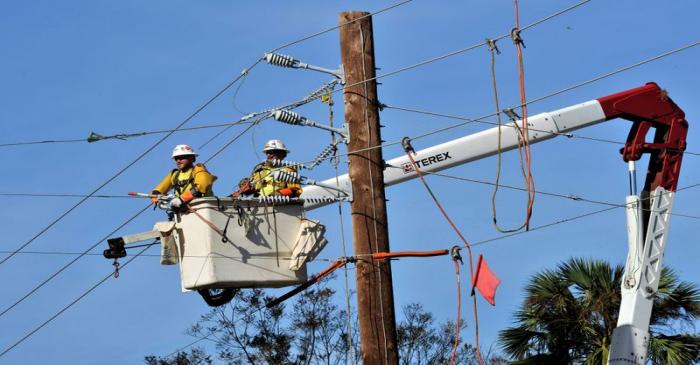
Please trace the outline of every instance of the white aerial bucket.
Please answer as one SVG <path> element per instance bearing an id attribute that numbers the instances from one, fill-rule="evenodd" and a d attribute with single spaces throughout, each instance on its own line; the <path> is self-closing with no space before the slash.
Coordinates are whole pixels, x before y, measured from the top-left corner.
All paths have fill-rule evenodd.
<path id="1" fill-rule="evenodd" d="M 307 280 L 306 260 L 319 251 L 326 242 L 323 236 L 325 228 L 317 222 L 304 218 L 302 202 L 279 205 L 264 204 L 254 201 L 223 201 L 213 197 L 197 199 L 189 204 L 195 212 L 177 214 L 175 235 L 183 290 L 224 288 L 280 287 L 299 284 Z"/>

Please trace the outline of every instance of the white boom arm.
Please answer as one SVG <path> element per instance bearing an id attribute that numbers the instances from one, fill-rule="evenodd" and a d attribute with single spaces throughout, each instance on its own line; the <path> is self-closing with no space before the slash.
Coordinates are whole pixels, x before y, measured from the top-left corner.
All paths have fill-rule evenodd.
<path id="1" fill-rule="evenodd" d="M 421 171 L 434 172 L 492 156 L 498 153 L 498 126 L 483 131 L 418 151 L 414 158 Z M 543 113 L 528 117 L 529 142 L 533 144 L 550 139 L 562 134 L 608 120 L 598 100 L 593 100 L 584 103 L 557 110 L 549 113 Z M 384 181 L 387 186 L 396 184 L 418 177 L 406 155 L 386 161 L 387 168 L 384 173 Z M 509 123 L 502 126 L 501 151 L 508 151 L 518 147 L 518 135 L 513 123 Z M 336 196 L 338 192 L 318 186 L 309 186 L 304 189 L 302 196 Z M 322 184 L 334 186 L 350 193 L 351 187 L 349 176 L 346 174 L 339 177 L 337 186 L 335 178 L 324 180 Z M 330 203 L 322 202 L 306 204 L 307 211 Z M 522 128 L 522 120 L 515 122 L 518 126 Z"/>

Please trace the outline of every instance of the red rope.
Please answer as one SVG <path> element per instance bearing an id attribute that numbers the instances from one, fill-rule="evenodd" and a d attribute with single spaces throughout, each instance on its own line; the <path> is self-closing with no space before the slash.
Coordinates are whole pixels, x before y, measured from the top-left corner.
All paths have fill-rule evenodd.
<path id="1" fill-rule="evenodd" d="M 348 263 L 348 259 L 340 259 L 333 262 L 329 267 L 313 276 L 312 278 L 303 283 L 299 286 L 279 297 L 267 303 L 265 307 L 269 308 L 273 307 L 279 304 L 304 290 L 332 273 L 336 270 L 344 266 Z"/>
<path id="2" fill-rule="evenodd" d="M 462 241 L 467 249 L 468 255 L 470 274 L 470 280 L 473 281 L 474 275 L 472 253 L 471 246 L 454 223 L 432 191 L 432 190 L 423 176 L 423 172 L 418 167 L 409 149 L 405 145 L 406 153 L 413 167 L 421 181 L 428 191 L 436 205 L 439 209 L 444 217 Z M 479 345 L 479 337 L 478 314 L 476 296 L 472 296 L 473 300 L 473 307 L 475 326 L 475 350 L 480 364 L 483 365 L 483 361 L 480 354 Z"/>
<path id="3" fill-rule="evenodd" d="M 521 131 L 522 147 L 525 153 L 525 160 L 527 168 L 527 174 L 526 181 L 528 198 L 528 202 L 526 211 L 525 226 L 526 230 L 529 230 L 530 222 L 532 214 L 535 197 L 535 190 L 534 179 L 532 173 L 531 152 L 529 140 L 529 128 L 527 120 L 528 116 L 525 82 L 524 64 L 523 60 L 522 43 L 519 39 L 519 5 L 518 0 L 514 0 L 515 10 L 515 27 L 514 31 L 518 37 L 517 41 L 514 37 L 514 42 L 517 50 L 517 54 L 519 74 L 519 89 L 522 114 L 522 127 Z M 521 148 L 520 140 L 517 147 Z"/>

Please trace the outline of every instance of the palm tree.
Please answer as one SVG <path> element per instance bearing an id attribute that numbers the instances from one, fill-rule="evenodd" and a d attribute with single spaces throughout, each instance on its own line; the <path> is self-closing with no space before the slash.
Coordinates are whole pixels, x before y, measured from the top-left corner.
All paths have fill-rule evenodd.
<path id="1" fill-rule="evenodd" d="M 546 270 L 532 277 L 525 290 L 525 299 L 521 308 L 515 315 L 515 325 L 500 332 L 499 341 L 504 352 L 516 360 L 515 364 L 604 364 L 607 358 L 613 330 L 616 326 L 621 293 L 620 285 L 624 270 L 622 266 L 611 267 L 608 262 L 597 260 L 571 259 L 552 270 Z M 673 270 L 664 267 L 655 301 L 650 323 L 651 338 L 648 351 L 649 360 L 654 364 L 692 364 L 700 359 L 700 335 L 694 334 L 693 323 L 700 315 L 700 290 L 695 284 L 681 281 Z M 692 330 L 690 334 L 681 332 Z"/>

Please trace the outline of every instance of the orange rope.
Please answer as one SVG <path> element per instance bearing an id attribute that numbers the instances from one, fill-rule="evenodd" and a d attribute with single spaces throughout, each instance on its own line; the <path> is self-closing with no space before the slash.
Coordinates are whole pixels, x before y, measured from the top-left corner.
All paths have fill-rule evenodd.
<path id="1" fill-rule="evenodd" d="M 220 229 L 212 222 L 203 217 L 197 210 L 193 208 L 189 208 L 189 212 L 194 214 L 207 225 L 224 239 L 230 241 L 224 232 Z"/>
<path id="2" fill-rule="evenodd" d="M 336 270 L 346 265 L 349 261 L 346 259 L 340 259 L 333 262 L 329 267 L 313 276 L 308 280 L 299 286 L 279 297 L 267 303 L 265 307 L 269 308 L 273 307 L 279 304 L 293 296 L 299 293 L 332 273 Z"/>
<path id="3" fill-rule="evenodd" d="M 437 198 L 424 178 L 422 172 L 417 165 L 408 147 L 409 146 L 404 146 L 407 155 L 413 167 L 421 181 L 428 191 L 432 198 L 444 217 L 462 241 L 468 252 L 468 256 L 470 272 L 470 280 L 473 281 L 474 275 L 472 252 L 471 246 L 451 219 Z M 478 315 L 476 296 L 472 296 L 473 300 L 473 306 L 475 326 L 475 350 L 480 364 L 483 365 L 483 360 L 482 360 L 479 348 L 479 338 Z"/>
<path id="4" fill-rule="evenodd" d="M 449 253 L 449 250 L 445 249 L 444 250 L 424 251 L 409 251 L 387 252 L 379 252 L 371 254 L 374 260 L 385 260 L 390 258 L 401 257 L 428 257 L 446 255 Z"/>
<path id="5" fill-rule="evenodd" d="M 329 267 L 313 276 L 308 280 L 292 290 L 265 305 L 269 308 L 275 306 L 304 290 L 329 275 L 336 270 L 344 266 L 348 263 L 357 261 L 358 257 L 346 257 L 334 261 Z M 444 250 L 422 251 L 410 251 L 388 252 L 379 252 L 371 254 L 371 258 L 375 260 L 383 260 L 400 257 L 428 257 L 446 255 L 450 252 L 445 248 Z"/>
<path id="6" fill-rule="evenodd" d="M 525 152 L 525 158 L 527 169 L 527 176 L 526 180 L 528 197 L 528 202 L 526 211 L 525 226 L 526 230 L 529 230 L 530 222 L 532 214 L 535 197 L 535 187 L 532 173 L 531 154 L 529 139 L 529 127 L 527 121 L 528 116 L 527 103 L 525 88 L 525 79 L 522 46 L 522 42 L 519 38 L 519 5 L 518 0 L 514 0 L 515 10 L 515 27 L 513 31 L 513 36 L 518 35 L 518 39 L 513 39 L 517 50 L 517 54 L 519 73 L 519 85 L 520 99 L 522 114 L 522 126 L 521 135 L 523 148 Z M 519 149 L 522 147 L 519 141 Z"/>

